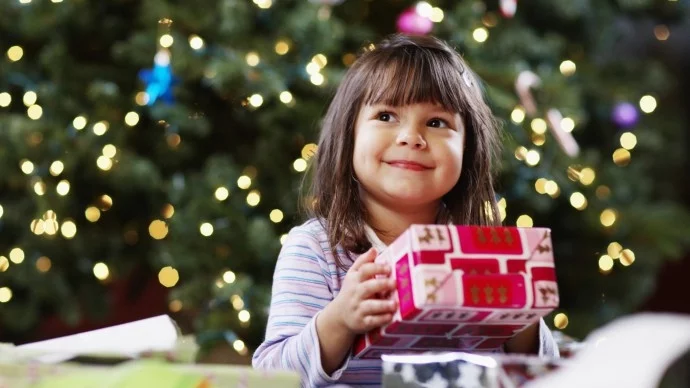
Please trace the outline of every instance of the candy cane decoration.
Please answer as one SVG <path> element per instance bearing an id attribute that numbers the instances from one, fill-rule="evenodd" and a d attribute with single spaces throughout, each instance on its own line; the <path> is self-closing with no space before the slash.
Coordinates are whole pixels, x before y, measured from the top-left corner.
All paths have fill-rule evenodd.
<path id="1" fill-rule="evenodd" d="M 559 110 L 552 108 L 547 111 L 547 122 L 551 131 L 564 152 L 571 157 L 576 157 L 579 153 L 579 146 L 571 133 L 563 130 L 561 124 L 563 117 Z"/>
<path id="2" fill-rule="evenodd" d="M 515 83 L 516 91 L 520 100 L 528 115 L 532 116 L 536 115 L 537 111 L 535 100 L 531 93 L 530 88 L 541 86 L 541 79 L 534 73 L 530 71 L 522 71 L 518 76 Z"/>
<path id="3" fill-rule="evenodd" d="M 561 121 L 563 117 L 559 110 L 551 107 L 547 112 L 547 122 L 550 130 L 564 152 L 570 157 L 576 157 L 579 153 L 579 147 L 572 134 L 562 129 Z M 531 92 L 531 88 L 541 86 L 541 80 L 536 74 L 530 71 L 522 71 L 516 79 L 515 86 L 517 94 L 528 116 L 533 117 L 537 114 L 537 109 L 535 100 Z"/>

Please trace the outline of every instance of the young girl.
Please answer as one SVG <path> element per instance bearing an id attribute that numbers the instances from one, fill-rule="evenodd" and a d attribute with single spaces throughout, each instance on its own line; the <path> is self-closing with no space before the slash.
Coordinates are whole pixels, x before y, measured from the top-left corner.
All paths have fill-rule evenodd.
<path id="1" fill-rule="evenodd" d="M 381 384 L 381 362 L 374 360 L 351 360 L 349 354 L 355 336 L 390 322 L 398 305 L 375 295 L 394 290 L 394 281 L 384 276 L 391 272 L 390 266 L 373 263 L 376 255 L 412 224 L 444 223 L 486 225 L 498 224 L 500 219 L 495 200 L 492 171 L 499 147 L 498 127 L 484 99 L 476 77 L 453 49 L 435 38 L 395 35 L 363 54 L 348 71 L 338 89 L 324 119 L 314 164 L 312 220 L 292 229 L 284 243 L 276 265 L 266 339 L 253 356 L 253 367 L 263 369 L 289 369 L 299 372 L 305 386 L 326 386 L 340 383 L 352 386 L 376 386 Z M 548 329 L 543 321 L 518 334 L 505 345 L 505 351 L 556 356 L 558 352 Z"/>

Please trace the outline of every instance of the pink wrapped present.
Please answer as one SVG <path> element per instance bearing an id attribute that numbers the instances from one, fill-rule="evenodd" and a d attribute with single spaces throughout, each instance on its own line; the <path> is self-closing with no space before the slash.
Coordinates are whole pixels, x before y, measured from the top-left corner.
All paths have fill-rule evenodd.
<path id="1" fill-rule="evenodd" d="M 359 337 L 354 343 L 353 358 L 380 358 L 381 354 L 410 353 L 433 351 L 461 351 L 490 352 L 499 350 L 506 341 L 523 329 L 558 307 L 559 300 L 549 228 L 488 227 L 441 225 L 413 225 L 378 256 L 377 262 L 389 262 L 393 268 L 392 277 L 396 280 L 397 290 L 389 296 L 399 302 L 399 308 L 390 324 Z"/>

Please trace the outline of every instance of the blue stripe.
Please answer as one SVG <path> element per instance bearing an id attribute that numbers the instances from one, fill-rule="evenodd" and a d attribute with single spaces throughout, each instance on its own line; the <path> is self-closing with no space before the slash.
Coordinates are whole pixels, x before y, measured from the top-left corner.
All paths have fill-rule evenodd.
<path id="1" fill-rule="evenodd" d="M 285 294 L 290 294 L 302 296 L 310 297 L 321 300 L 327 301 L 329 302 L 333 300 L 332 296 L 331 298 L 325 297 L 325 298 L 310 294 L 291 291 L 282 291 L 273 295 L 274 298 L 280 295 Z"/>
<path id="2" fill-rule="evenodd" d="M 275 301 L 271 304 L 274 305 L 280 305 L 292 303 L 295 303 L 299 305 L 307 306 L 320 309 L 325 307 L 323 306 L 325 305 L 306 302 L 298 299 L 287 299 L 285 300 Z"/>

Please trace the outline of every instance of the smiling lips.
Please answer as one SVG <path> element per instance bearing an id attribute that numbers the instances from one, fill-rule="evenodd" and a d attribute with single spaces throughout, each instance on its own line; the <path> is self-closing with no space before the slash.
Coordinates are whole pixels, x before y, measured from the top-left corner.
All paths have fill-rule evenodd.
<path id="1" fill-rule="evenodd" d="M 386 162 L 387 164 L 397 168 L 409 170 L 414 171 L 424 171 L 432 168 L 423 164 L 412 161 L 404 160 L 394 160 Z"/>

